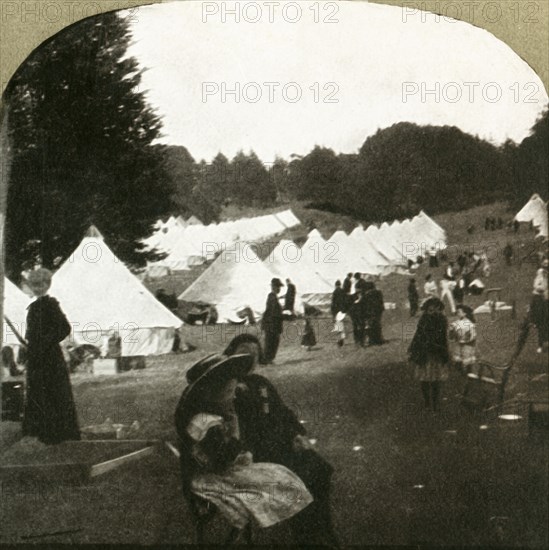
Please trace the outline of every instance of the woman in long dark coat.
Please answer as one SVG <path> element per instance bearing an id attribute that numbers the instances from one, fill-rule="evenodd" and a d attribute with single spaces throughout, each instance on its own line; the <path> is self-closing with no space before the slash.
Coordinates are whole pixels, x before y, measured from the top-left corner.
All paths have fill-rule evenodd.
<path id="1" fill-rule="evenodd" d="M 28 308 L 26 338 L 28 346 L 26 404 L 23 425 L 23 435 L 34 437 L 47 444 L 56 444 L 66 440 L 80 440 L 80 435 L 68 370 L 59 344 L 70 334 L 71 328 L 56 299 L 46 295 L 51 283 L 51 273 L 46 269 L 39 269 L 30 273 L 27 283 L 37 298 Z"/>
<path id="2" fill-rule="evenodd" d="M 434 297 L 428 299 L 422 306 L 423 313 L 418 323 L 417 328 L 409 349 L 410 362 L 415 366 L 415 377 L 420 383 L 426 408 L 431 408 L 436 411 L 439 407 L 439 400 L 441 384 L 448 379 L 448 365 L 450 358 L 448 340 L 448 325 L 446 317 L 443 313 L 444 305 L 440 299 Z"/>

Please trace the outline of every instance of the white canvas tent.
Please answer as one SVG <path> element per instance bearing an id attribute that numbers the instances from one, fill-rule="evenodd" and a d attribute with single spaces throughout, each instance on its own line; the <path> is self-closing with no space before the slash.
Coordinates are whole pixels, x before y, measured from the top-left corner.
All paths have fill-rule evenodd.
<path id="1" fill-rule="evenodd" d="M 515 219 L 520 222 L 530 223 L 531 221 L 534 226 L 538 228 L 539 236 L 548 237 L 548 222 L 547 203 L 544 202 L 538 194 L 534 194 L 521 210 L 516 214 Z"/>
<path id="2" fill-rule="evenodd" d="M 31 301 L 29 297 L 8 279 L 4 277 L 4 316 L 8 318 L 16 331 L 24 338 L 26 330 L 26 322 L 27 308 Z M 19 347 L 20 343 L 11 327 L 3 319 L 3 334 L 2 341 L 4 346 L 7 345 L 15 348 Z"/>
<path id="3" fill-rule="evenodd" d="M 307 237 L 309 238 L 318 239 L 318 238 L 322 239 L 322 236 L 320 232 L 315 228 L 308 233 Z"/>
<path id="4" fill-rule="evenodd" d="M 298 295 L 304 303 L 311 305 L 325 305 L 330 299 L 333 289 L 331 285 L 326 281 L 307 264 L 303 261 L 301 249 L 294 243 L 288 240 L 282 240 L 269 255 L 264 261 L 265 266 L 276 276 L 280 278 L 284 283 L 287 277 L 295 284 Z"/>
<path id="5" fill-rule="evenodd" d="M 391 262 L 377 247 L 374 240 L 371 236 L 377 232 L 377 226 L 370 226 L 367 230 L 353 231 L 350 236 L 357 244 L 360 248 L 362 254 L 368 263 L 377 269 L 381 275 L 385 275 L 393 271 L 393 266 Z"/>
<path id="6" fill-rule="evenodd" d="M 192 215 L 186 222 L 187 226 L 196 225 L 203 225 L 203 224 L 196 216 Z"/>
<path id="7" fill-rule="evenodd" d="M 216 306 L 219 322 L 235 321 L 238 317 L 237 313 L 248 307 L 252 310 L 257 321 L 261 318 L 265 309 L 267 296 L 270 291 L 270 284 L 273 274 L 256 255 L 252 248 L 248 246 L 238 254 L 231 252 L 222 252 L 205 272 L 199 277 L 180 295 L 179 299 L 188 302 L 205 302 Z"/>
<path id="8" fill-rule="evenodd" d="M 341 280 L 347 272 L 358 272 L 370 275 L 379 275 L 382 271 L 367 259 L 364 252 L 367 252 L 366 247 L 349 236 L 343 231 L 336 231 L 328 241 L 336 245 L 335 257 L 339 264 L 337 270 L 340 274 L 338 278 Z"/>
<path id="9" fill-rule="evenodd" d="M 161 304 L 139 281 L 108 247 L 99 232 L 92 226 L 88 234 L 73 253 L 53 276 L 50 294 L 59 300 L 61 306 L 69 321 L 73 325 L 72 338 L 77 344 L 92 344 L 103 349 L 109 336 L 114 332 L 120 336 L 123 356 L 159 355 L 171 351 L 176 329 L 182 326 L 182 321 Z"/>
<path id="10" fill-rule="evenodd" d="M 289 209 L 284 211 L 280 212 L 274 214 L 279 221 L 287 228 L 292 228 L 297 226 L 301 223 L 299 219 L 295 216 L 291 209 Z"/>
<path id="11" fill-rule="evenodd" d="M 423 239 L 423 240 L 427 246 L 435 246 L 436 248 L 441 250 L 446 248 L 446 234 L 443 228 L 441 227 L 422 210 L 418 215 L 413 218 L 410 225 L 414 236 L 418 239 Z"/>
<path id="12" fill-rule="evenodd" d="M 368 235 L 380 253 L 389 260 L 393 271 L 398 270 L 406 266 L 406 262 L 402 253 L 402 249 L 397 232 L 386 223 L 385 223 L 376 229 L 372 229 Z"/>

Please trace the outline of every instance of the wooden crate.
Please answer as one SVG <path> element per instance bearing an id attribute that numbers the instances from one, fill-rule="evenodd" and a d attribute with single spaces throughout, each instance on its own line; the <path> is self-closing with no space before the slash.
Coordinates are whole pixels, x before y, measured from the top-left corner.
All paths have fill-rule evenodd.
<path id="1" fill-rule="evenodd" d="M 118 373 L 117 359 L 113 358 L 98 358 L 93 360 L 93 371 L 94 375 L 113 375 Z"/>

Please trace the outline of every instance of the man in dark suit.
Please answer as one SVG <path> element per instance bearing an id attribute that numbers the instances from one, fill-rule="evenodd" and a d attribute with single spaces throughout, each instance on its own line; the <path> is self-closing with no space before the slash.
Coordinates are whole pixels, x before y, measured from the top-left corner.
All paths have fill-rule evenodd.
<path id="1" fill-rule="evenodd" d="M 348 273 L 343 283 L 343 290 L 347 295 L 351 295 L 352 285 L 352 274 Z"/>
<path id="2" fill-rule="evenodd" d="M 271 291 L 268 296 L 266 305 L 266 309 L 263 315 L 261 326 L 265 336 L 265 349 L 264 358 L 266 364 L 271 364 L 274 360 L 276 356 L 283 327 L 283 318 L 282 309 L 278 300 L 278 295 L 283 284 L 278 278 L 271 279 Z"/>
<path id="3" fill-rule="evenodd" d="M 287 289 L 285 297 L 284 306 L 284 311 L 290 311 L 294 316 L 294 312 L 296 293 L 296 287 L 288 277 L 286 280 Z"/>
<path id="4" fill-rule="evenodd" d="M 354 277 L 355 279 L 355 291 L 351 298 L 350 313 L 353 329 L 353 334 L 355 345 L 362 347 L 364 346 L 365 334 L 365 327 L 364 306 L 363 302 L 364 298 L 364 288 L 366 283 L 359 273 L 355 273 Z"/>
<path id="5" fill-rule="evenodd" d="M 384 343 L 382 335 L 382 326 L 381 321 L 384 308 L 384 302 L 382 293 L 375 286 L 374 282 L 365 282 L 365 290 L 363 303 L 365 320 L 366 318 L 368 325 L 369 345 L 381 345 Z"/>
<path id="6" fill-rule="evenodd" d="M 332 294 L 331 307 L 331 313 L 333 318 L 340 312 L 346 312 L 348 304 L 347 301 L 347 296 L 341 287 L 341 283 L 338 279 L 335 284 L 335 288 Z"/>

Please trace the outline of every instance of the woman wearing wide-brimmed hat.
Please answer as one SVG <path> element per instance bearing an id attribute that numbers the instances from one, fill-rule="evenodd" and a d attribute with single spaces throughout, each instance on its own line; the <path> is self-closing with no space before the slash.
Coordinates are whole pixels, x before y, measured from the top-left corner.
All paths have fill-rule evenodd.
<path id="1" fill-rule="evenodd" d="M 238 380 L 250 371 L 253 365 L 253 357 L 249 355 L 236 355 L 229 357 L 221 355 L 212 355 L 196 363 L 187 373 L 188 386 L 183 393 L 176 410 L 175 420 L 180 442 L 181 470 L 184 492 L 188 496 L 192 493 L 212 503 L 233 527 L 244 528 L 250 521 L 261 527 L 268 527 L 290 518 L 302 510 L 312 502 L 312 497 L 300 478 L 284 466 L 271 463 L 254 463 L 252 454 L 246 450 L 241 442 L 239 425 L 234 406 L 235 392 Z"/>
<path id="2" fill-rule="evenodd" d="M 59 344 L 71 333 L 71 327 L 56 299 L 47 295 L 51 283 L 52 275 L 49 270 L 41 268 L 29 273 L 26 281 L 36 298 L 28 307 L 26 336 L 28 357 L 27 366 L 27 383 L 26 400 L 22 431 L 24 436 L 36 437 L 45 444 L 56 444 L 68 440 L 80 440 L 80 434 L 68 370 Z"/>
<path id="3" fill-rule="evenodd" d="M 438 409 L 441 383 L 448 379 L 448 364 L 450 359 L 447 334 L 448 328 L 447 320 L 443 312 L 445 306 L 439 298 L 433 297 L 425 301 L 422 306 L 423 313 L 418 323 L 417 328 L 409 349 L 409 360 L 415 367 L 415 377 L 420 383 L 426 408 Z"/>

